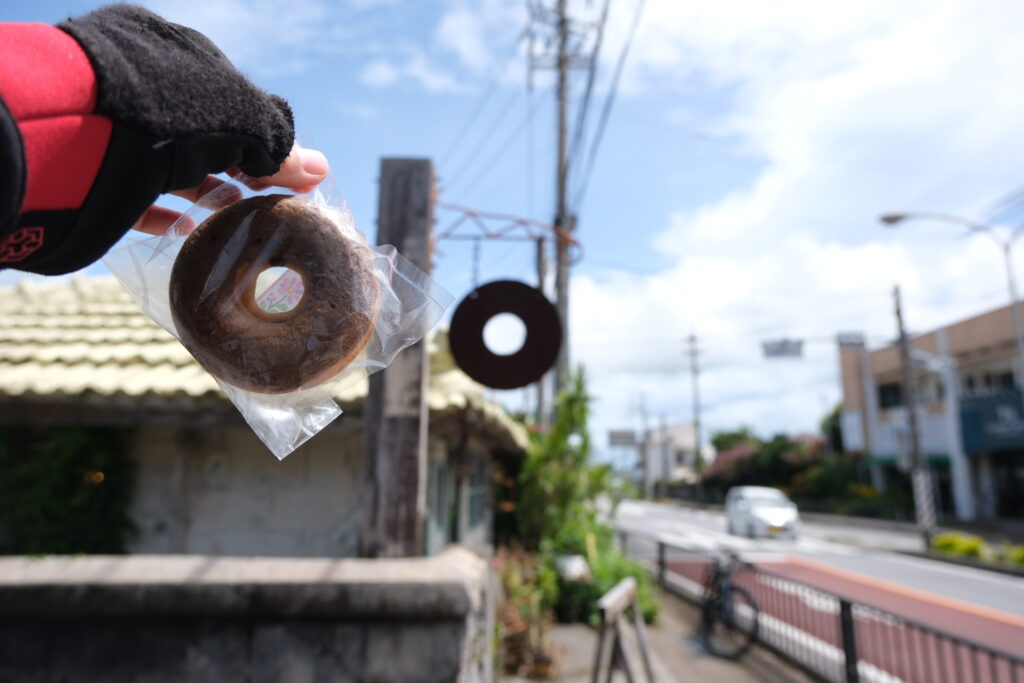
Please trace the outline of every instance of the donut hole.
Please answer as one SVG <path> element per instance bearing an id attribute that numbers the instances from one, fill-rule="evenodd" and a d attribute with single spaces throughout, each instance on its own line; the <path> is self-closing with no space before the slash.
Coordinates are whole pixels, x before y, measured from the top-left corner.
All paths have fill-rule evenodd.
<path id="1" fill-rule="evenodd" d="M 297 307 L 303 298 L 305 291 L 305 284 L 300 273 L 290 268 L 283 266 L 268 266 L 260 272 L 256 279 L 254 294 L 257 306 L 266 314 L 277 315 L 289 313 Z"/>
<path id="2" fill-rule="evenodd" d="M 497 314 L 487 321 L 483 329 L 483 339 L 486 346 L 493 354 L 500 356 L 510 356 L 516 353 L 523 347 L 526 337 L 526 325 L 518 315 L 506 312 Z"/>

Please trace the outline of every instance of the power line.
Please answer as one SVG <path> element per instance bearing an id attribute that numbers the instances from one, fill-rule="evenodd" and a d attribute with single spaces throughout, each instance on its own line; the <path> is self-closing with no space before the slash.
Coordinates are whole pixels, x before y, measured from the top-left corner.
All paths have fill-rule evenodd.
<path id="1" fill-rule="evenodd" d="M 835 386 L 837 378 L 834 374 L 827 377 L 822 377 L 809 383 L 794 387 L 775 389 L 769 392 L 763 392 L 739 394 L 703 405 L 705 411 L 710 412 L 727 405 L 736 403 L 760 401 L 777 398 L 778 396 L 804 392 L 827 384 Z"/>
<path id="2" fill-rule="evenodd" d="M 597 129 L 592 141 L 584 172 L 582 174 L 575 204 L 578 210 L 583 201 L 596 160 L 597 155 L 616 95 L 619 83 L 630 48 L 636 33 L 646 0 L 639 0 L 636 9 L 628 37 L 621 52 L 613 74 L 611 86 L 603 107 Z"/>
<path id="3" fill-rule="evenodd" d="M 540 101 L 538 99 L 530 109 L 522 123 L 512 130 L 509 136 L 499 144 L 494 154 L 493 154 L 483 168 L 474 178 L 466 188 L 462 190 L 462 195 L 468 195 L 490 172 L 501 158 L 507 154 L 507 150 L 509 146 L 527 127 L 532 118 L 532 112 L 538 106 Z"/>
<path id="4" fill-rule="evenodd" d="M 570 169 L 574 166 L 574 161 L 578 159 L 579 151 L 583 144 L 593 87 L 596 77 L 599 54 L 601 49 L 610 0 L 605 0 L 598 24 L 594 47 L 590 55 L 588 73 L 586 81 L 583 99 L 578 111 L 573 141 L 570 148 L 569 159 Z"/>
<path id="5" fill-rule="evenodd" d="M 503 60 L 504 66 L 498 71 L 491 74 L 496 77 L 491 79 L 488 86 L 478 101 L 477 105 L 466 120 L 461 128 L 453 138 L 444 152 L 438 158 L 439 166 L 445 166 L 450 159 L 451 154 L 459 147 L 466 137 L 501 82 L 504 75 L 513 63 L 520 44 L 528 32 L 528 24 L 519 33 L 514 41 L 511 49 Z"/>
<path id="6" fill-rule="evenodd" d="M 457 171 L 447 178 L 444 184 L 446 192 L 458 183 L 466 171 L 474 165 L 483 149 L 493 140 L 494 133 L 513 109 L 512 105 L 521 94 L 520 90 L 516 89 L 500 110 L 490 126 L 478 141 Z"/>

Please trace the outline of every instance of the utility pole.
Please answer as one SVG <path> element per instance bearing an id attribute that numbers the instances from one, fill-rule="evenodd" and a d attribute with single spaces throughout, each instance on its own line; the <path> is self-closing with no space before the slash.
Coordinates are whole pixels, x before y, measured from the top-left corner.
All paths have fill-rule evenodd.
<path id="1" fill-rule="evenodd" d="M 694 470 L 698 475 L 703 469 L 703 460 L 701 452 L 701 408 L 699 384 L 699 360 L 698 341 L 695 333 L 691 333 L 688 338 L 688 351 L 692 390 L 692 404 L 694 439 Z"/>
<path id="2" fill-rule="evenodd" d="M 935 528 L 935 515 L 931 482 L 921 449 L 916 409 L 917 405 L 915 384 L 912 369 L 910 343 L 906 333 L 902 310 L 899 285 L 894 287 L 895 312 L 899 337 L 902 371 L 902 385 L 909 426 L 912 468 L 912 486 L 915 504 L 915 513 L 919 530 L 922 535 L 926 549 L 930 547 L 931 538 Z"/>
<path id="3" fill-rule="evenodd" d="M 555 190 L 556 202 L 554 223 L 559 229 L 555 243 L 555 304 L 563 329 L 563 340 L 554 371 L 553 391 L 556 396 L 567 384 L 570 370 L 569 301 L 569 250 L 571 235 L 576 230 L 576 217 L 572 212 L 569 195 L 570 157 L 569 95 L 571 70 L 593 69 L 598 41 L 588 40 L 595 34 L 599 36 L 602 30 L 604 18 L 598 23 L 571 20 L 568 10 L 568 0 L 549 0 L 528 3 L 533 23 L 545 32 L 544 39 L 535 41 L 532 28 L 530 35 L 530 45 L 539 44 L 549 47 L 536 54 L 531 49 L 530 68 L 553 69 L 556 73 L 556 185 Z M 577 130 L 577 137 L 583 131 Z"/>
<path id="4" fill-rule="evenodd" d="M 669 487 L 671 479 L 670 446 L 668 436 L 668 431 L 665 414 L 660 414 L 660 426 L 659 443 L 661 451 L 662 465 L 662 498 L 669 498 Z"/>
<path id="5" fill-rule="evenodd" d="M 556 59 L 557 81 L 556 93 L 557 103 L 557 184 L 556 188 L 557 204 L 555 224 L 562 231 L 556 235 L 556 306 L 563 329 L 562 344 L 557 361 L 554 387 L 556 396 L 568 382 L 570 358 L 569 353 L 570 338 L 569 334 L 568 275 L 568 242 L 564 237 L 575 230 L 575 217 L 569 215 L 567 192 L 568 170 L 568 131 L 569 49 L 569 20 L 566 13 L 567 0 L 557 0 L 556 11 L 558 50 Z"/>
<path id="6" fill-rule="evenodd" d="M 546 385 L 546 375 L 542 375 L 536 382 L 537 396 L 537 424 L 544 432 L 550 424 L 545 391 Z M 536 247 L 536 263 L 538 283 L 537 287 L 540 292 L 546 296 L 545 287 L 547 276 L 547 257 L 545 251 L 545 241 L 543 237 L 538 237 Z"/>
<path id="7" fill-rule="evenodd" d="M 429 368 L 425 339 L 397 354 L 390 367 L 371 376 L 363 411 L 365 437 L 362 464 L 363 515 L 360 526 L 359 551 L 362 557 L 405 557 L 423 555 L 423 523 L 426 517 L 428 409 L 426 400 Z M 386 158 L 381 160 L 377 244 L 392 244 L 407 258 L 427 274 L 432 270 L 432 244 L 434 170 L 431 160 Z"/>
<path id="8" fill-rule="evenodd" d="M 649 423 L 646 402 L 646 395 L 641 393 L 639 401 L 639 410 L 642 422 L 642 439 L 640 443 L 641 453 L 644 471 L 644 494 L 646 498 L 654 498 L 654 485 L 653 470 L 651 460 L 650 435 Z"/>

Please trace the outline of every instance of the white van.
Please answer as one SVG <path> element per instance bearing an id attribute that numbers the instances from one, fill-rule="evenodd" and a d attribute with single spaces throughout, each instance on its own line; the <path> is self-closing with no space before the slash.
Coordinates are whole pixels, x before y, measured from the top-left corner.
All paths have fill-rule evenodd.
<path id="1" fill-rule="evenodd" d="M 728 533 L 745 535 L 752 538 L 761 537 L 787 537 L 793 539 L 797 538 L 799 517 L 796 505 L 781 491 L 775 488 L 756 486 L 732 487 L 727 493 L 725 507 Z"/>

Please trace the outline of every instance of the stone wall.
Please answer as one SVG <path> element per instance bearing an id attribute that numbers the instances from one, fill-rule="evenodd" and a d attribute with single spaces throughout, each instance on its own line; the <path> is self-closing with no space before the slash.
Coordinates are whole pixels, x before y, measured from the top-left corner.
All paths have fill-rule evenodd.
<path id="1" fill-rule="evenodd" d="M 295 683 L 337 681 L 478 683 L 492 681 L 493 586 L 487 561 L 464 549 L 452 547 L 436 557 L 394 560 L 354 560 L 157 556 L 0 559 L 0 680 L 93 682 L 180 681 L 195 683 L 238 681 Z"/>

